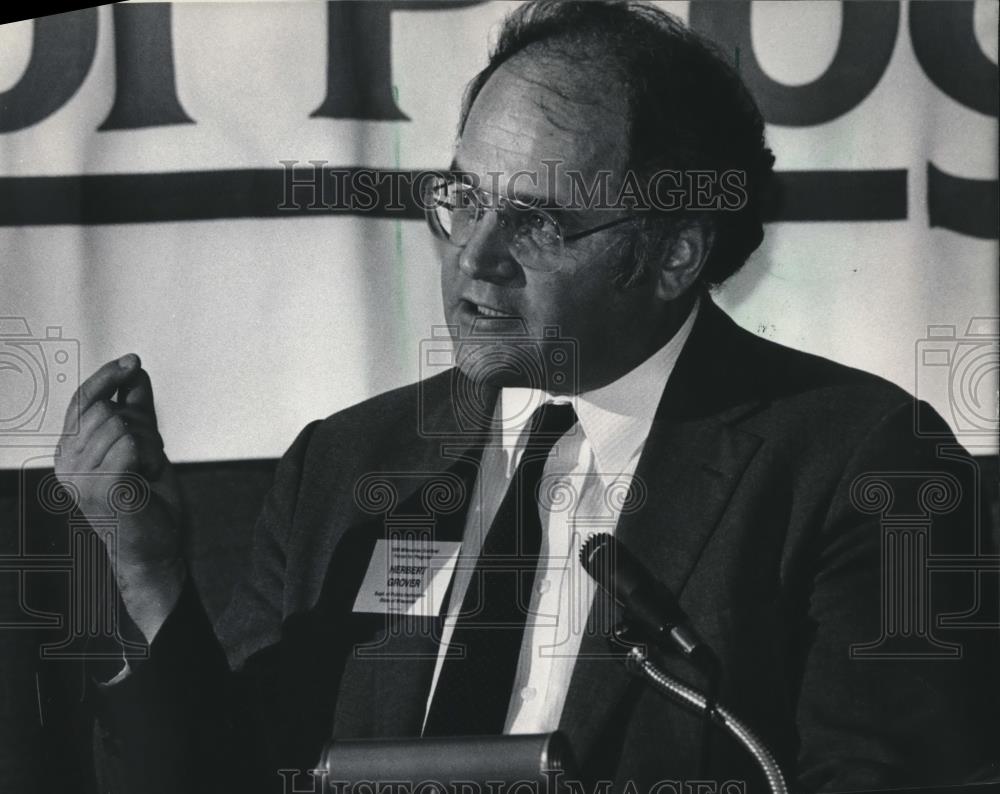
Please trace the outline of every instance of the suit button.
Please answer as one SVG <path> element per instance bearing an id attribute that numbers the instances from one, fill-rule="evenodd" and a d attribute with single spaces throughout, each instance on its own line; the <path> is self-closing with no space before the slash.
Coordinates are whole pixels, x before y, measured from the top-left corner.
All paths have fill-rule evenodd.
<path id="1" fill-rule="evenodd" d="M 523 687 L 520 694 L 522 700 L 526 701 L 530 701 L 534 699 L 537 693 L 534 687 Z"/>
<path id="2" fill-rule="evenodd" d="M 546 578 L 547 579 L 540 579 L 536 586 L 536 589 L 539 594 L 544 594 L 550 590 L 551 586 L 550 580 Z"/>

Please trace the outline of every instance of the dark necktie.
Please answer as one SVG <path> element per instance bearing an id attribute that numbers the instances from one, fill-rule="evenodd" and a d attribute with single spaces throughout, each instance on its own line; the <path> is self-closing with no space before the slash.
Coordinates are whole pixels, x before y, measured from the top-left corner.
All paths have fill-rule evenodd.
<path id="1" fill-rule="evenodd" d="M 495 735 L 503 732 L 521 649 L 541 547 L 542 529 L 538 507 L 537 492 L 545 462 L 554 444 L 577 421 L 572 405 L 545 403 L 535 411 L 529 423 L 529 439 L 487 535 L 468 586 L 440 674 L 426 722 L 424 735 Z"/>

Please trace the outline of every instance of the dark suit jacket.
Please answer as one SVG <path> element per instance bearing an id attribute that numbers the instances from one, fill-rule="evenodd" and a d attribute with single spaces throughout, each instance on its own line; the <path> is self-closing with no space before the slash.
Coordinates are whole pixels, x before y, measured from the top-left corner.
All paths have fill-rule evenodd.
<path id="1" fill-rule="evenodd" d="M 955 444 L 915 435 L 915 414 L 922 411 L 920 427 L 946 428 L 941 419 L 897 387 L 868 374 L 779 346 L 743 331 L 707 301 L 662 398 L 635 476 L 646 486 L 639 508 L 622 516 L 616 533 L 671 590 L 723 662 L 721 700 L 772 746 L 791 783 L 803 789 L 843 790 L 963 779 L 995 752 L 995 702 L 988 692 L 981 637 L 973 631 L 947 633 L 935 624 L 942 611 L 961 612 L 973 605 L 971 577 L 934 575 L 928 594 L 923 556 L 973 554 L 981 517 L 974 497 L 975 465 Z M 309 769 L 327 738 L 418 736 L 436 654 L 435 620 L 407 632 L 377 616 L 353 614 L 352 605 L 374 543 L 399 516 L 427 515 L 437 537 L 461 537 L 462 509 L 435 513 L 428 483 L 473 483 L 479 434 L 474 416 L 490 415 L 496 395 L 450 373 L 376 397 L 305 428 L 284 457 L 256 529 L 253 567 L 214 634 L 191 586 L 152 644 L 151 658 L 105 697 L 102 720 L 108 743 L 137 791 L 190 791 L 209 780 L 230 790 L 282 789 L 277 769 Z M 647 791 L 656 781 L 696 779 L 700 720 L 630 677 L 608 640 L 610 602 L 599 596 L 577 661 L 560 724 L 590 776 Z M 763 780 L 743 749 L 720 735 L 713 745 L 713 779 L 746 781 L 748 790 L 763 790 Z M 915 578 L 884 585 L 883 566 L 900 550 Z M 664 666 L 697 685 L 698 674 L 668 655 Z M 479 411 L 464 411 L 455 394 L 476 395 Z M 395 501 L 383 502 L 377 479 L 391 483 Z"/>

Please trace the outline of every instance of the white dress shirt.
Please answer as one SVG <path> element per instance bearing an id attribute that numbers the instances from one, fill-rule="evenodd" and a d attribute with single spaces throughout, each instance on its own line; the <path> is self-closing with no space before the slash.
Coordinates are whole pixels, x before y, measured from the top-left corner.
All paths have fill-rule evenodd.
<path id="1" fill-rule="evenodd" d="M 539 491 L 540 513 L 543 535 L 538 569 L 504 733 L 515 734 L 543 733 L 557 729 L 596 586 L 577 561 L 581 545 L 593 532 L 613 532 L 664 389 L 698 314 L 697 302 L 682 327 L 662 348 L 637 367 L 603 388 L 573 396 L 557 395 L 526 388 L 504 388 L 497 402 L 494 427 L 502 429 L 483 454 L 478 480 L 471 499 L 448 612 L 427 704 L 429 710 L 455 623 L 485 537 L 514 474 L 529 434 L 524 431 L 533 411 L 544 402 L 571 402 L 579 421 L 556 445 L 546 461 Z"/>

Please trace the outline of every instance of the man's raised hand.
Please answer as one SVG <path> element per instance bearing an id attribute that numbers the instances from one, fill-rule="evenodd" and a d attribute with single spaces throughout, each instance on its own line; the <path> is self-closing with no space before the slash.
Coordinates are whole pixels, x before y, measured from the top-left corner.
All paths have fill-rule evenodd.
<path id="1" fill-rule="evenodd" d="M 71 400 L 55 464 L 56 477 L 78 497 L 80 510 L 90 519 L 109 515 L 109 493 L 122 479 L 140 477 L 148 489 L 149 501 L 134 512 L 123 511 L 114 517 L 114 531 L 103 535 L 124 602 L 134 620 L 150 642 L 177 599 L 185 576 L 178 541 L 181 515 L 179 491 L 158 430 L 150 378 L 136 354 L 129 354 L 102 366 L 78 388 Z M 71 432 L 79 415 L 79 433 Z"/>

